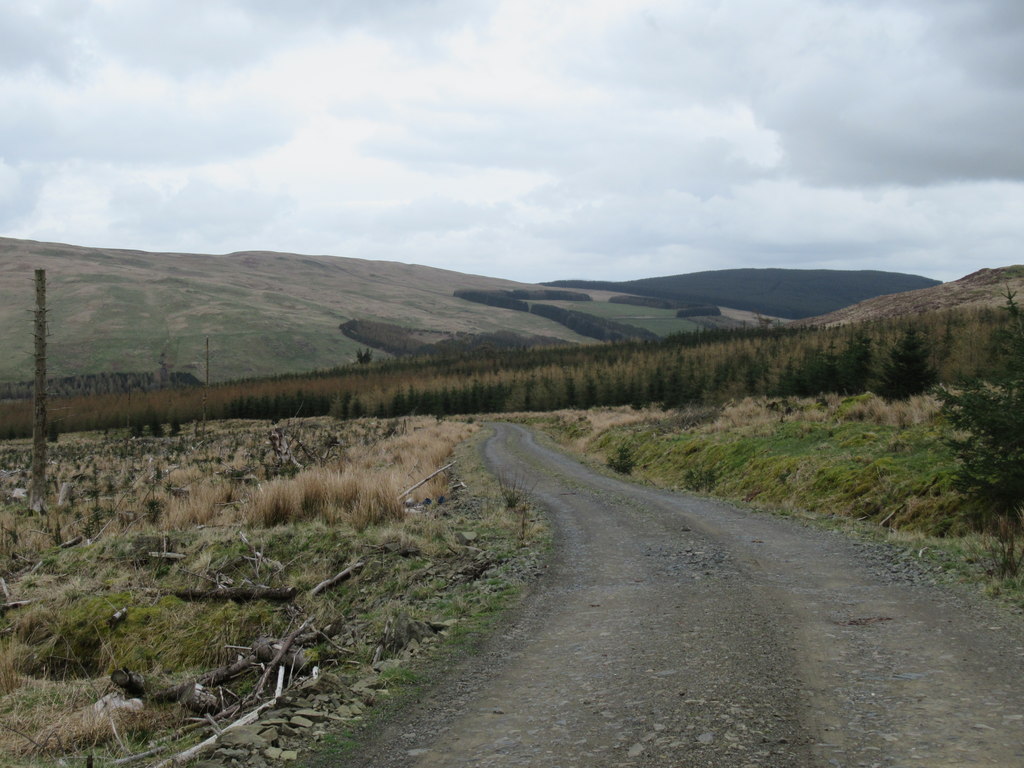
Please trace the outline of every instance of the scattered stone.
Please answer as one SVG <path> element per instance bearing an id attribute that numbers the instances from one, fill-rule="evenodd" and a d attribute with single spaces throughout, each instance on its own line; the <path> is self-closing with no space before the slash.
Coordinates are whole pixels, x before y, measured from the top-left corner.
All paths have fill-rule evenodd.
<path id="1" fill-rule="evenodd" d="M 473 531 L 459 531 L 454 535 L 459 544 L 465 546 L 478 539 L 478 534 Z"/>
<path id="2" fill-rule="evenodd" d="M 307 728 L 311 727 L 314 723 L 310 720 L 302 716 L 297 715 L 290 718 L 290 722 L 293 726 L 301 728 Z"/>
<path id="3" fill-rule="evenodd" d="M 293 761 L 297 760 L 298 754 L 296 750 L 283 750 L 278 758 L 283 761 Z"/>
<path id="4" fill-rule="evenodd" d="M 219 744 L 227 746 L 245 746 L 260 749 L 265 748 L 269 746 L 269 742 L 259 734 L 259 729 L 263 726 L 244 726 L 234 728 L 225 732 L 219 737 Z"/>
<path id="5" fill-rule="evenodd" d="M 293 714 L 293 722 L 294 720 L 294 716 L 301 716 L 313 722 L 321 722 L 327 719 L 327 714 L 319 710 L 308 708 L 297 709 Z"/>
<path id="6" fill-rule="evenodd" d="M 706 732 L 701 734 L 697 737 L 697 741 L 702 744 L 711 744 L 715 739 L 715 734 L 710 732 Z"/>
<path id="7" fill-rule="evenodd" d="M 426 637 L 433 635 L 434 631 L 430 624 L 425 622 L 411 619 L 406 612 L 401 611 L 392 619 L 386 625 L 382 644 L 386 650 L 396 654 L 402 651 L 414 640 L 419 641 Z"/>
<path id="8" fill-rule="evenodd" d="M 279 759 L 281 755 L 284 750 L 277 747 L 269 747 L 263 751 L 264 756 L 270 759 L 274 760 Z"/>
<path id="9" fill-rule="evenodd" d="M 631 758 L 637 757 L 642 754 L 645 748 L 643 744 L 637 743 L 632 746 L 628 749 L 627 756 Z"/>

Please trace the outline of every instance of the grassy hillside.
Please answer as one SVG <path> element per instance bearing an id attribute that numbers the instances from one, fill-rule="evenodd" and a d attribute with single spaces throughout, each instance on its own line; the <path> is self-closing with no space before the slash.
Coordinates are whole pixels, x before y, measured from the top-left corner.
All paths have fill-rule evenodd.
<path id="1" fill-rule="evenodd" d="M 602 282 L 579 280 L 563 280 L 545 283 L 552 286 L 622 292 L 668 299 L 685 303 L 727 306 L 781 318 L 801 318 L 823 314 L 873 297 L 939 285 L 938 281 L 914 275 L 877 271 L 764 269 L 729 269 L 618 282 Z"/>
<path id="2" fill-rule="evenodd" d="M 585 340 L 564 327 L 537 316 L 471 304 L 451 296 L 453 286 L 489 289 L 524 287 L 513 282 L 400 263 L 251 251 L 224 255 L 177 254 L 89 248 L 0 238 L 0 323 L 6 329 L 0 340 L 0 382 L 31 380 L 33 269 L 46 268 L 48 284 L 50 372 L 54 376 L 115 371 L 156 371 L 163 353 L 171 369 L 202 375 L 205 337 L 211 338 L 211 378 L 218 380 L 318 369 L 350 362 L 360 344 L 339 332 L 339 324 L 351 319 L 378 320 L 415 328 L 464 333 L 508 331 L 554 337 L 577 343 Z"/>
<path id="3" fill-rule="evenodd" d="M 843 325 L 866 321 L 915 316 L 925 312 L 956 308 L 1001 306 L 1005 304 L 1005 295 L 1007 290 L 1019 293 L 1024 287 L 1024 266 L 1017 265 L 990 269 L 983 269 L 952 282 L 902 293 L 881 296 L 851 305 L 825 315 L 800 320 L 798 324 L 825 326 Z"/>
<path id="4" fill-rule="evenodd" d="M 677 318 L 675 310 L 636 306 L 619 303 L 595 302 L 583 304 L 572 302 L 546 302 L 570 310 L 582 311 L 600 317 L 629 324 L 652 332 L 663 337 L 671 333 L 690 332 L 700 329 L 702 325 L 689 319 Z"/>

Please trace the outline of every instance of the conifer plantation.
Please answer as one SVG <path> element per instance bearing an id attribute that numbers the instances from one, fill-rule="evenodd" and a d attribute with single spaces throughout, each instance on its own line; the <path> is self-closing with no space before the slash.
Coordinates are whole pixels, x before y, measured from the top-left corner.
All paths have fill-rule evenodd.
<path id="1" fill-rule="evenodd" d="M 940 312 L 834 328 L 797 328 L 777 327 L 678 334 L 659 341 L 631 341 L 578 346 L 473 351 L 419 358 L 386 360 L 313 373 L 221 384 L 210 388 L 207 405 L 209 418 L 276 419 L 330 414 L 340 419 L 413 415 L 449 415 L 628 405 L 677 408 L 700 403 L 720 403 L 747 396 L 813 396 L 826 393 L 855 394 L 871 390 L 893 399 L 915 394 L 936 383 L 950 383 L 980 375 L 993 366 L 998 351 L 994 338 L 1010 321 L 999 307 Z M 54 398 L 52 415 L 60 432 L 149 426 L 150 433 L 201 418 L 201 388 L 187 387 Z M 24 437 L 31 433 L 31 409 L 26 401 L 0 403 L 0 440 Z"/>

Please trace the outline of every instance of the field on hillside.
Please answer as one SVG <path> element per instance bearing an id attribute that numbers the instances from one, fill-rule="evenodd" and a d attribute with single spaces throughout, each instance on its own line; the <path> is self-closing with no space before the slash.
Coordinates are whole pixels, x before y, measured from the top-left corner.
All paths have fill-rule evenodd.
<path id="1" fill-rule="evenodd" d="M 685 318 L 676 318 L 675 311 L 602 301 L 582 302 L 569 302 L 545 301 L 541 303 L 552 305 L 630 324 L 650 331 L 663 337 L 671 333 L 691 332 L 701 329 L 701 325 Z"/>
<path id="2" fill-rule="evenodd" d="M 274 426 L 267 422 L 220 422 L 176 438 L 137 438 L 89 433 L 62 436 L 51 448 L 52 493 L 47 514 L 28 514 L 16 490 L 25 486 L 29 449 L 27 441 L 0 442 L 0 573 L 4 595 L 0 626 L 0 752 L 14 762 L 103 755 L 120 758 L 159 746 L 168 754 L 210 731 L 208 715 L 224 724 L 271 695 L 277 675 L 260 694 L 260 676 L 276 671 L 273 644 L 298 632 L 287 656 L 287 679 L 331 674 L 343 703 L 335 722 L 358 721 L 361 709 L 385 694 L 401 663 L 500 604 L 523 576 L 543 531 L 521 499 L 503 503 L 499 491 L 475 466 L 470 438 L 477 426 L 425 417 L 383 421 L 296 420 Z M 138 693 L 111 683 L 114 670 L 125 670 L 144 679 L 143 704 L 123 704 Z"/>

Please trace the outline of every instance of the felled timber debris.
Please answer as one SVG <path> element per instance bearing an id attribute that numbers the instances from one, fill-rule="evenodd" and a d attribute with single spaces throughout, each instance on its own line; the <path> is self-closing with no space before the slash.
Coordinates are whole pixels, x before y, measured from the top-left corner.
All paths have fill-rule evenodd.
<path id="1" fill-rule="evenodd" d="M 365 566 L 364 562 L 360 561 L 349 566 L 334 576 L 319 583 L 310 591 L 310 595 L 314 596 L 346 580 L 358 572 Z"/>
<path id="2" fill-rule="evenodd" d="M 32 603 L 32 600 L 19 600 L 15 601 L 11 601 L 6 603 L 0 603 L 0 615 L 9 610 L 15 609 L 26 606 Z"/>
<path id="3" fill-rule="evenodd" d="M 401 500 L 414 490 L 415 490 L 429 481 L 439 474 L 453 466 L 457 462 L 453 461 L 436 470 L 423 479 L 401 493 L 396 497 Z"/>
<path id="4" fill-rule="evenodd" d="M 298 593 L 297 589 L 293 587 L 280 588 L 260 587 L 233 587 L 229 588 L 209 589 L 187 589 L 174 591 L 172 595 L 186 601 L 218 600 L 223 601 L 246 602 L 258 600 L 263 600 L 279 602 L 289 602 L 295 599 Z"/>
<path id="5" fill-rule="evenodd" d="M 148 681 L 140 673 L 126 669 L 115 670 L 111 675 L 111 681 L 120 688 L 130 695 L 156 702 L 177 702 L 189 710 L 200 714 L 215 713 L 221 710 L 220 699 L 209 688 L 218 686 L 238 676 L 257 663 L 257 657 L 254 651 L 230 664 L 207 672 L 197 678 L 188 680 L 178 684 L 152 690 Z"/>
<path id="6" fill-rule="evenodd" d="M 288 437 L 282 428 L 277 428 L 270 431 L 269 436 L 269 441 L 277 459 L 280 464 L 290 463 L 301 469 L 303 466 L 292 454 L 290 442 Z"/>
<path id="7" fill-rule="evenodd" d="M 253 701 L 258 698 L 267 679 L 279 665 L 294 673 L 304 668 L 307 662 L 301 648 L 294 645 L 312 640 L 317 633 L 308 631 L 313 621 L 310 616 L 295 630 L 279 641 L 264 637 L 258 638 L 252 645 L 249 652 L 232 663 L 209 671 L 199 676 L 174 685 L 155 688 L 141 673 L 128 669 L 117 669 L 110 676 L 111 682 L 130 696 L 157 702 L 176 702 L 190 711 L 200 714 L 213 714 L 223 711 L 223 700 L 211 690 L 235 678 L 261 663 L 267 666 L 259 683 L 248 698 Z"/>

